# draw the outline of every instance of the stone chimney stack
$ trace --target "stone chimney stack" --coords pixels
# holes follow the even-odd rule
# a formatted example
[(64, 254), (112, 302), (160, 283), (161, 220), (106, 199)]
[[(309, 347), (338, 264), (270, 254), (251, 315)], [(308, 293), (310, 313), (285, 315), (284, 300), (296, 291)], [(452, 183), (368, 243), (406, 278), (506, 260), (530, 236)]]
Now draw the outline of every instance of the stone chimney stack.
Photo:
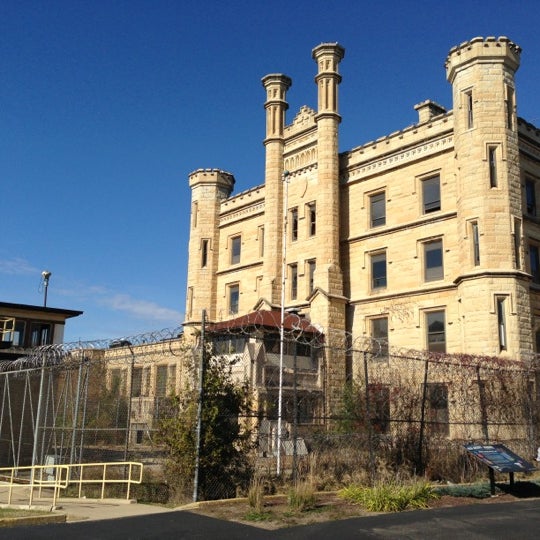
[(266, 115), (266, 136), (264, 143), (266, 150), (265, 173), (265, 254), (263, 266), (263, 281), (261, 287), (261, 297), (273, 304), (278, 304), (280, 300), (281, 272), (281, 259), (283, 228), (282, 206), (283, 202), (283, 166), (285, 115), (288, 105), (286, 98), (286, 93), (292, 83), (290, 78), (282, 74), (269, 74), (262, 79), (262, 83), (267, 93), (267, 98), (265, 103)]

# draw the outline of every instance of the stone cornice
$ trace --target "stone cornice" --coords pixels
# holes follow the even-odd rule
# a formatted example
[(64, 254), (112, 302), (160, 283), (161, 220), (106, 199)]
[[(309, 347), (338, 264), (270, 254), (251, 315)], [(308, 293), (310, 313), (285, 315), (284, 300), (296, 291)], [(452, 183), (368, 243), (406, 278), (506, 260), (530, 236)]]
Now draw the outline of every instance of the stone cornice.
[(407, 164), (434, 154), (449, 150), (453, 148), (453, 134), (448, 134), (441, 137), (425, 141), (407, 148), (398, 152), (391, 153), (380, 158), (352, 166), (348, 169), (343, 171), (341, 181), (344, 183), (349, 183)]
[(220, 218), (220, 226), (236, 221), (240, 220), (252, 215), (262, 213), (264, 212), (265, 205), (264, 201), (260, 201), (260, 202), (246, 206), (234, 211), (229, 212), (226, 214), (222, 214)]

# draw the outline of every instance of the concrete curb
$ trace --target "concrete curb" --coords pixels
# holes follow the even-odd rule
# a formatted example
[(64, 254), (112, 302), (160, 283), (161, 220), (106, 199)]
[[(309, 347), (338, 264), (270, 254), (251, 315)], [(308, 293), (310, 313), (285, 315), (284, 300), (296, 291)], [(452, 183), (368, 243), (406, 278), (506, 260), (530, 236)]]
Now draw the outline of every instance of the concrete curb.
[(65, 523), (68, 517), (64, 514), (50, 514), (52, 515), (36, 516), (28, 516), (8, 518), (0, 518), (0, 528), (7, 527), (42, 525), (54, 523)]

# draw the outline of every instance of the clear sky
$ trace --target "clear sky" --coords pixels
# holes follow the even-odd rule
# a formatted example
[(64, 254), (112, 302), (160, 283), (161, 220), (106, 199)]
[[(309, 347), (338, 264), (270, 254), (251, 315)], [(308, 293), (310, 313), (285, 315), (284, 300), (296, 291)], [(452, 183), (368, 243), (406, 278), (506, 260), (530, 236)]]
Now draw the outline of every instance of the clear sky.
[(221, 168), (236, 175), (235, 193), (263, 183), (265, 116), (261, 78), (268, 73), (284, 73), (294, 80), (288, 95), (288, 123), (303, 104), (316, 108), (315, 66), (310, 51), (321, 42), (339, 42), (347, 50), (341, 66), (340, 107), (342, 118), (339, 149), (346, 150), (411, 125), (418, 120), (414, 105), (429, 98), (451, 109), (451, 90), (445, 78), (444, 61), (451, 47), (477, 36), (507, 36), (523, 48), (521, 67), (517, 75), (517, 114), (540, 127), (540, 1), (420, 1), (306, 0), (175, 0), (0, 0), (0, 301), (42, 305), (41, 271), (52, 271), (48, 293), (48, 306), (85, 311), (84, 315), (67, 322), (66, 341), (128, 336), (180, 325), (184, 318), (190, 192), (187, 176), (198, 168)]

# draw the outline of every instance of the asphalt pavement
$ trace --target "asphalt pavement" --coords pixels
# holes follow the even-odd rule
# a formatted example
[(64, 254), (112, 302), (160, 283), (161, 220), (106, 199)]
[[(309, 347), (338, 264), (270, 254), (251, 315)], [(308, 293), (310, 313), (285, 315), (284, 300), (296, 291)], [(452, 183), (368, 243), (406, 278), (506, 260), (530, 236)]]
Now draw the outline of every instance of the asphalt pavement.
[[(108, 509), (116, 503), (108, 502), (101, 508), (102, 516), (107, 512), (116, 512), (116, 519), (103, 518), (99, 519), (81, 516), (82, 521), (70, 521), (66, 523), (2, 529), (0, 533), (1, 540), (58, 539), (68, 538), (100, 540), (117, 539), (150, 540), (163, 538), (228, 540), (245, 539), (307, 539), (311, 540), (328, 539), (376, 539), (485, 540), (536, 539), (540, 537), (540, 499), (528, 499), (521, 501), (506, 503), (482, 504), (387, 514), (333, 521), (311, 525), (270, 531), (253, 526), (224, 521), (183, 510), (170, 511), (148, 505), (130, 504), (123, 503), (124, 508)], [(90, 515), (91, 506), (97, 503), (91, 502), (86, 511)]]

